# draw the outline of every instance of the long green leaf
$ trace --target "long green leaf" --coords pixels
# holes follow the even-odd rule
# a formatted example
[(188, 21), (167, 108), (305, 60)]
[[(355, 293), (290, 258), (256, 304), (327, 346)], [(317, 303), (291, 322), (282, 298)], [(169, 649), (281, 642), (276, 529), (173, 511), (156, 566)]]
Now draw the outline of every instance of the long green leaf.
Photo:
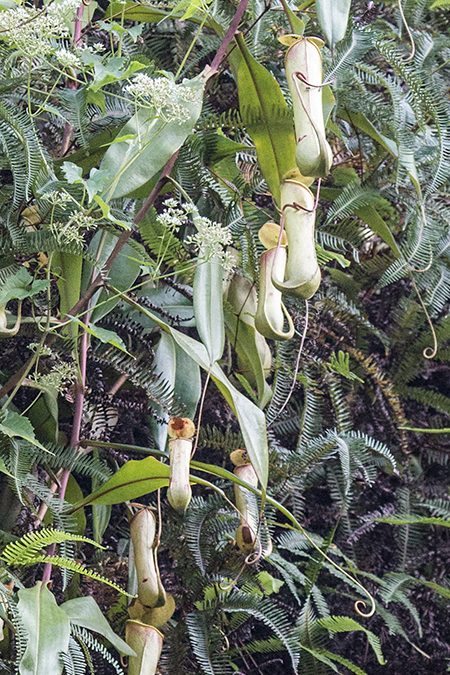
[(71, 622), (78, 625), (98, 633), (104, 637), (122, 654), (131, 656), (135, 655), (134, 651), (129, 647), (125, 641), (115, 634), (108, 623), (94, 598), (90, 596), (86, 596), (73, 599), (64, 603), (59, 607), (64, 611)]
[(355, 210), (355, 214), (377, 234), (383, 239), (386, 244), (390, 247), (397, 258), (400, 256), (400, 251), (390, 230), (382, 218), (373, 206), (369, 205), (366, 205)]
[(295, 154), (296, 145), (292, 114), (288, 107), (278, 83), (269, 71), (251, 56), (242, 37), (238, 36), (236, 40), (237, 48), (232, 51), (229, 58), (238, 86), (240, 111), (247, 131), (255, 145), (260, 166), (265, 179), (274, 198), (278, 203), (280, 199), (280, 184), (284, 175), (296, 167)]
[(169, 486), (170, 470), (169, 466), (160, 462), (151, 456), (143, 460), (130, 460), (123, 466), (105, 483), (93, 493), (77, 504), (73, 510), (92, 504), (115, 504), (134, 499), (163, 487)]
[(219, 360), (222, 356), (224, 348), (225, 336), (223, 305), (223, 268), (218, 257), (215, 256), (205, 261), (199, 260), (195, 272), (193, 288), (194, 295), (193, 300), (195, 317), (197, 330), (207, 350), (211, 364)]
[(361, 631), (365, 633), (379, 663), (383, 665), (385, 662), (381, 649), (379, 638), (369, 630), (350, 617), (346, 616), (331, 616), (319, 619), (318, 618), (318, 623), (324, 628), (334, 633), (357, 631)]

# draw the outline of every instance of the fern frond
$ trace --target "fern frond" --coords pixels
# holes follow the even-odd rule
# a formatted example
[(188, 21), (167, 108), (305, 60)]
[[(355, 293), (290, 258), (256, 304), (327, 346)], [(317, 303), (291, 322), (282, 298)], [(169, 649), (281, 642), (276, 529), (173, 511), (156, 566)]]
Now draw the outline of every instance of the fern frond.
[(379, 638), (369, 630), (350, 617), (344, 616), (331, 616), (326, 618), (318, 619), (317, 623), (323, 628), (333, 633), (338, 633), (356, 631), (363, 631), (367, 637), (368, 641), (376, 656), (379, 664), (383, 665), (386, 663), (381, 649)]
[(88, 538), (80, 535), (62, 532), (49, 527), (36, 532), (27, 533), (17, 541), (9, 543), (2, 552), (0, 558), (5, 561), (8, 565), (28, 565), (33, 564), (36, 557), (42, 549), (52, 544), (56, 544), (66, 541), (76, 541), (90, 544), (99, 548), (105, 548)]

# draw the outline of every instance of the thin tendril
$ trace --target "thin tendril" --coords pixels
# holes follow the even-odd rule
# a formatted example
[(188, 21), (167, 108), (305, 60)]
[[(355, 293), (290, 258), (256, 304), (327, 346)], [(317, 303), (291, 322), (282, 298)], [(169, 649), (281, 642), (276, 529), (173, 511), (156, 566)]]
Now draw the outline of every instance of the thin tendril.
[[(409, 257), (411, 261), (418, 250), (422, 241), (422, 237), (424, 229), (427, 224), (426, 214), (424, 205), (422, 201), (420, 203), (420, 208), (422, 216), (422, 220), (419, 232), (418, 242), (414, 250)], [(433, 255), (431, 249), (430, 250), (431, 260), (427, 267), (422, 270), (413, 268), (411, 271), (421, 273), (429, 270), (433, 262)]]
[(428, 347), (423, 350), (423, 356), (428, 359), (431, 359), (435, 357), (437, 352), (438, 346), (437, 338), (433, 323), (419, 291), (415, 281), (411, 272), (410, 273), (410, 277), (420, 303), (425, 314), (433, 336), (433, 347)]
[(403, 58), (402, 61), (405, 63), (410, 61), (414, 58), (416, 49), (414, 39), (413, 37), (405, 16), (402, 5), (402, 1), (398, 0), (399, 9), (401, 14), (402, 19), (409, 37), (411, 44), (411, 50), (410, 54), (407, 58)]
[(309, 305), (308, 300), (305, 300), (306, 309), (305, 314), (305, 322), (304, 329), (302, 334), (300, 346), (296, 361), (293, 378), (292, 384), (286, 399), (274, 419), (267, 425), (268, 429), (282, 413), (287, 405), (294, 391), (300, 364), (300, 361), (302, 353), (308, 327), (309, 315)]
[(197, 427), (197, 432), (193, 448), (191, 454), (191, 459), (192, 459), (196, 451), (198, 444), (200, 428), (201, 428), (201, 422), (206, 392), (210, 377), (211, 371), (209, 370), (206, 378), (202, 393), (199, 410), (198, 416)]

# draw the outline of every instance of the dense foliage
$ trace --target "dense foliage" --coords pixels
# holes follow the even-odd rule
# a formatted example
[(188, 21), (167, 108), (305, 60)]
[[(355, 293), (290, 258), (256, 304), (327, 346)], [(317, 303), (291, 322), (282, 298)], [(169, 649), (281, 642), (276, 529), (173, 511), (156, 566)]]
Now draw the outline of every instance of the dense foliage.
[[(1, 672), (60, 675), (124, 673), (123, 655), (133, 658), (126, 620), (135, 619), (139, 546), (130, 544), (130, 519), (146, 505), (155, 508), (159, 592), (174, 596), (176, 610), (159, 622), (150, 611), (144, 624), (156, 625), (164, 637), (158, 674), (300, 673), (445, 673), (450, 656), (449, 502), (450, 222), (450, 48), (448, 0), (409, 0), (405, 5), (339, 0), (275, 1), (181, 0), (176, 6), (161, 2), (52, 0), (32, 3), (0, 0), (0, 543)], [(192, 500), (181, 514), (166, 499), (170, 476), (167, 426), (170, 418), (191, 418), (197, 426), (191, 463)], [(313, 66), (291, 87), (286, 52), (296, 43), (311, 45), (323, 60), (323, 82), (311, 84)], [(285, 253), (279, 223), (288, 232), (288, 269), (299, 277), (279, 282), (285, 306), (261, 303), (273, 279), (267, 261)], [(256, 477), (251, 491), (242, 491), (229, 454), (245, 447)], [(316, 165), (293, 130), (300, 115), (320, 141)], [(295, 248), (290, 210), (310, 228), (312, 252), (306, 262), (306, 238)], [(313, 291), (299, 272), (317, 258), (321, 271)], [(305, 205), (283, 205), (283, 189), (296, 183)], [(252, 522), (257, 532), (246, 550), (236, 529)], [(307, 116), (300, 88), (320, 104)], [(311, 159), (310, 179), (297, 171)]]

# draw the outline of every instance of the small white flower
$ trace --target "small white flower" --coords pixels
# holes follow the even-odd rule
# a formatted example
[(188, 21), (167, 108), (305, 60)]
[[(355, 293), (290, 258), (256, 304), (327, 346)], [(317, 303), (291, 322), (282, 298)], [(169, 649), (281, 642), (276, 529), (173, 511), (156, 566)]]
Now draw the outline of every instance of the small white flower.
[(7, 10), (1, 13), (2, 31), (0, 38), (14, 46), (26, 56), (32, 58), (55, 54), (56, 47), (52, 40), (70, 37), (67, 22), (73, 19), (79, 3), (78, 0), (63, 0), (60, 2), (51, 4), (43, 11), (37, 10), (33, 7), (26, 7), (22, 6)]
[(53, 222), (50, 228), (60, 244), (74, 244), (79, 247), (83, 247), (84, 241), (82, 230), (88, 230), (96, 227), (96, 220), (80, 211), (76, 211), (71, 214), (69, 219), (66, 223), (60, 222)]
[(68, 50), (64, 48), (61, 48), (56, 51), (55, 55), (59, 63), (65, 68), (69, 67), (72, 68), (78, 68), (82, 65), (80, 60), (78, 56)]
[(48, 202), (54, 206), (60, 205), (64, 205), (73, 200), (70, 195), (65, 192), (60, 192), (56, 190), (53, 190), (43, 194), (40, 199)]
[[(47, 356), (51, 356), (53, 352), (52, 351), (50, 347), (46, 345), (42, 345), (40, 351), (40, 356), (44, 357)], [(34, 352), (35, 352), (39, 345), (39, 343), (35, 342), (28, 344), (28, 349), (29, 349)]]
[(193, 210), (193, 220), (194, 224), (197, 229), (197, 233), (189, 237), (186, 243), (192, 244), (198, 248), (201, 259), (208, 260), (214, 256), (218, 257), (222, 265), (226, 271), (231, 271), (235, 265), (235, 261), (229, 252), (225, 251), (224, 248), (232, 243), (232, 236), (228, 227), (222, 227), (220, 223), (213, 222), (209, 219), (199, 215), (197, 209)]
[(30, 377), (30, 381), (35, 383), (40, 388), (46, 389), (49, 388), (55, 389), (59, 392), (62, 393), (70, 383), (74, 382), (77, 376), (77, 369), (75, 363), (60, 362), (52, 368), (50, 372), (46, 374), (33, 373)]
[(105, 47), (102, 43), (98, 42), (99, 43), (94, 43), (90, 48), (90, 50), (94, 53), (100, 53), (105, 51)]
[(175, 199), (170, 198), (164, 201), (165, 210), (157, 216), (156, 221), (170, 231), (175, 232), (179, 230), (181, 226), (187, 223), (190, 210), (187, 209), (188, 205), (184, 204), (179, 205)]
[(143, 73), (137, 73), (134, 77), (131, 83), (126, 86), (125, 90), (143, 104), (147, 104), (155, 109), (156, 115), (166, 122), (177, 121), (180, 125), (189, 118), (190, 114), (189, 109), (183, 106), (183, 102), (195, 102), (197, 99), (197, 93), (191, 88), (183, 84), (176, 84), (170, 76), (164, 77), (153, 78)]

